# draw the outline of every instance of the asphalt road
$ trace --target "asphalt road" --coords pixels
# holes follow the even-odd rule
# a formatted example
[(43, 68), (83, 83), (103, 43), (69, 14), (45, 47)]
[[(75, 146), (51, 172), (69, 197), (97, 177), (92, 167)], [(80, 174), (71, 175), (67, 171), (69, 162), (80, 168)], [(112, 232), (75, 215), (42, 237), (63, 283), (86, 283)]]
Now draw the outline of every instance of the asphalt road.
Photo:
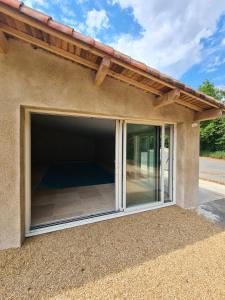
[(201, 157), (200, 158), (199, 164), (200, 162), (199, 169), (199, 177), (202, 179), (211, 181), (223, 184), (225, 184), (225, 160), (218, 159), (214, 159)]
[(216, 183), (203, 180), (199, 180), (199, 200), (197, 209), (197, 213), (212, 222), (215, 223), (225, 226), (225, 185), (223, 185)]
[(199, 201), (197, 210), (198, 214), (203, 216), (210, 221), (214, 223), (221, 224), (219, 225), (225, 226), (225, 160), (206, 158), (200, 157), (200, 168), (199, 177), (201, 178), (199, 181)]

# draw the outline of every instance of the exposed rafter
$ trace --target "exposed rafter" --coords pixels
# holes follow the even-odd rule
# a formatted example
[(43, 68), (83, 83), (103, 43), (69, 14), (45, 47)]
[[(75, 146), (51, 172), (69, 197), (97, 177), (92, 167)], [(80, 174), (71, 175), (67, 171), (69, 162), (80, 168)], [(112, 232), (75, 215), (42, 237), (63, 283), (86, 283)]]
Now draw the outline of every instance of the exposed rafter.
[(155, 95), (160, 96), (163, 94), (161, 91), (137, 81), (127, 77), (122, 74), (117, 73), (111, 70), (109, 70), (109, 74), (112, 77), (127, 83), (131, 85), (141, 89), (147, 92), (149, 92)]
[(179, 98), (180, 96), (180, 91), (179, 89), (175, 89), (171, 91), (162, 95), (161, 96), (161, 97), (156, 100), (155, 99), (154, 106), (156, 108), (158, 108), (169, 105), (174, 103), (179, 104), (183, 106), (198, 112), (202, 112), (202, 108), (196, 105), (183, 100)]
[[(208, 104), (209, 104), (209, 101), (205, 99), (202, 99), (192, 94), (191, 97), (203, 103)], [(210, 106), (217, 108), (218, 106), (218, 104), (210, 102)], [(182, 89), (182, 94), (189, 96), (191, 95), (187, 92), (183, 90)]]
[(216, 119), (222, 116), (223, 112), (221, 109), (209, 109), (211, 110), (202, 111), (204, 112), (199, 112), (195, 113), (193, 121), (196, 122), (196, 121), (200, 121), (211, 120)]
[(2, 53), (6, 54), (8, 50), (8, 42), (6, 38), (4, 33), (0, 30), (0, 53)]
[(40, 47), (50, 52), (71, 60), (86, 66), (92, 69), (96, 70), (98, 69), (98, 65), (94, 63), (88, 61), (82, 58), (67, 51), (63, 50), (44, 41), (30, 35), (8, 26), (0, 23), (0, 30), (11, 35), (20, 39), (27, 42)]
[(180, 90), (176, 89), (175, 89), (166, 93), (165, 93), (157, 99), (155, 100), (154, 105), (155, 108), (160, 108), (171, 104), (176, 102), (177, 98), (178, 100), (180, 96)]
[(110, 67), (110, 59), (107, 57), (103, 57), (100, 65), (95, 78), (95, 84), (98, 86), (100, 86), (103, 82), (105, 78), (109, 71)]
[(178, 98), (178, 99), (175, 100), (175, 103), (178, 104), (179, 104), (195, 111), (196, 111), (200, 112), (204, 110), (200, 107), (196, 105), (183, 100)]

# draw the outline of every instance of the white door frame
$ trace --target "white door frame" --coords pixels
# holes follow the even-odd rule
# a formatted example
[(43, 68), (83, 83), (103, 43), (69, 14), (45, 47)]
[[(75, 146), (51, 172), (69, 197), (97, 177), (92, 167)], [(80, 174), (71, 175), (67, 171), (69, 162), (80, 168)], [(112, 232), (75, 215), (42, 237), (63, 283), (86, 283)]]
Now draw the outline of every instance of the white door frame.
[(121, 184), (122, 172), (121, 164), (122, 154), (122, 129), (121, 131), (122, 126), (122, 122), (119, 120), (115, 120), (116, 122), (115, 142), (115, 207), (116, 211), (120, 211), (121, 210), (122, 196), (122, 188)]
[(25, 110), (24, 129), (25, 127), (24, 137), (25, 145), (24, 150), (24, 154), (25, 160), (24, 158), (25, 168), (24, 166), (25, 174), (25, 235), (30, 232), (31, 216), (31, 139), (30, 112), (27, 110)]
[(116, 125), (115, 132), (115, 211), (121, 211), (122, 193), (121, 181), (122, 175), (121, 161), (122, 157), (122, 122), (118, 119), (110, 119), (109, 117), (94, 115), (90, 115), (75, 113), (68, 113), (63, 112), (61, 113), (57, 111), (49, 111), (37, 109), (25, 109), (25, 148), (24, 146), (25, 152), (25, 235), (30, 237), (31, 233), (31, 115), (32, 113), (52, 115), (72, 116), (76, 116), (89, 118), (91, 117), (99, 119), (109, 119), (115, 121)]
[(164, 203), (164, 175), (165, 157), (165, 125), (163, 124), (161, 128), (161, 149), (160, 158), (161, 162), (160, 171), (160, 189), (161, 193), (160, 200), (161, 203)]
[[(150, 121), (142, 122), (130, 120), (125, 120), (123, 126), (123, 184), (123, 211), (128, 212), (138, 211), (144, 209), (150, 209), (156, 206), (163, 207), (165, 203), (164, 200), (164, 178), (165, 156), (165, 124), (173, 125), (170, 130), (173, 132), (172, 137), (170, 141), (172, 141), (172, 155), (170, 159), (172, 163), (173, 168), (170, 168), (170, 173), (169, 175), (172, 180), (172, 184), (170, 192), (172, 195), (172, 199), (171, 203), (176, 203), (175, 194), (175, 171), (174, 173), (175, 165), (175, 142), (174, 144), (175, 138), (175, 124), (171, 123), (158, 122), (154, 122)], [(143, 204), (128, 208), (126, 206), (126, 167), (127, 161), (126, 163), (127, 145), (127, 125), (130, 124), (159, 126), (160, 126), (161, 130), (161, 149), (160, 158), (161, 162), (160, 167), (160, 201), (156, 201), (152, 203)]]

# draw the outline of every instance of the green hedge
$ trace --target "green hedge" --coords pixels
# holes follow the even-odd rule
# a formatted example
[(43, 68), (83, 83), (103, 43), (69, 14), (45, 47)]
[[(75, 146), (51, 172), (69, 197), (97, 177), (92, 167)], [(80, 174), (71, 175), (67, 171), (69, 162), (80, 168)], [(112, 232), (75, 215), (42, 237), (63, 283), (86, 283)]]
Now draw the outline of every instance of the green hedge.
[[(225, 117), (223, 117), (213, 121), (209, 121), (201, 122), (200, 131), (200, 153), (211, 153), (208, 156), (220, 158), (224, 157), (225, 147)], [(212, 97), (220, 101), (224, 101), (225, 97), (225, 90), (219, 89), (212, 83), (207, 80), (205, 80), (199, 88), (199, 90)]]
[(201, 151), (200, 155), (204, 157), (210, 157), (220, 159), (225, 159), (225, 151), (217, 151), (213, 152)]
[(211, 152), (220, 151), (225, 151), (225, 117), (220, 118), (214, 121), (206, 121), (201, 123), (200, 134), (200, 145), (201, 151)]

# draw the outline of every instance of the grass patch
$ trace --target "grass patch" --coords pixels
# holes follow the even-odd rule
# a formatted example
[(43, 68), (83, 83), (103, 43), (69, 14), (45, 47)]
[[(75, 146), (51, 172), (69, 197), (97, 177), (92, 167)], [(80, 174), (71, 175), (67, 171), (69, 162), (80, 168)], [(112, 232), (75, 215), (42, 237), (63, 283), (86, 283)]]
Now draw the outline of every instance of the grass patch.
[(209, 157), (220, 159), (225, 159), (225, 151), (217, 151), (213, 152), (205, 151), (201, 151), (200, 154), (200, 156)]

